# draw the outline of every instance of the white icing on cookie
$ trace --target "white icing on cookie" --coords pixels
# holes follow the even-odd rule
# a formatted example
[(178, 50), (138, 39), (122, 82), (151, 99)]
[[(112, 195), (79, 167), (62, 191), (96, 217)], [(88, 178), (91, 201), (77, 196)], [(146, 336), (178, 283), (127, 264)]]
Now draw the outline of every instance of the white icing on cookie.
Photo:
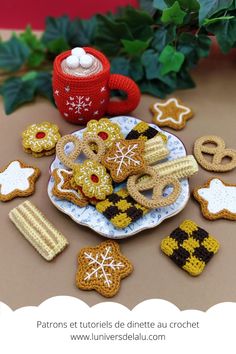
[(1, 173), (0, 174), (0, 178), (1, 194), (3, 195), (7, 195), (14, 191), (15, 190), (25, 191), (30, 188), (30, 183), (28, 179), (28, 178), (34, 174), (35, 170), (32, 168), (27, 168), (21, 167), (19, 161), (13, 161), (7, 168), (6, 170)]
[[(181, 124), (183, 121), (183, 116), (190, 113), (192, 111), (187, 107), (179, 104), (176, 98), (171, 98), (164, 103), (158, 103), (154, 104), (154, 108), (158, 113), (156, 117), (157, 121), (162, 122), (170, 121), (176, 124)], [(168, 105), (173, 102), (174, 102), (177, 108), (180, 108), (184, 110), (185, 111), (181, 112), (177, 120), (170, 116), (165, 118), (162, 118), (163, 112), (158, 108), (160, 107), (164, 107), (168, 106)]]
[(58, 169), (56, 172), (60, 179), (60, 181), (58, 185), (57, 184), (57, 189), (62, 193), (64, 193), (68, 192), (74, 195), (79, 199), (81, 199), (81, 194), (76, 191), (72, 189), (67, 189), (63, 188), (62, 190), (62, 186), (64, 183), (64, 179), (62, 175), (62, 171), (63, 172), (67, 174), (72, 176), (74, 172), (63, 169)]
[(202, 188), (197, 191), (200, 197), (201, 197), (208, 202), (207, 208), (210, 213), (215, 214), (225, 209), (232, 213), (236, 213), (236, 187), (232, 186), (225, 186), (219, 179), (215, 178), (215, 179), (211, 180), (210, 184), (208, 188)]

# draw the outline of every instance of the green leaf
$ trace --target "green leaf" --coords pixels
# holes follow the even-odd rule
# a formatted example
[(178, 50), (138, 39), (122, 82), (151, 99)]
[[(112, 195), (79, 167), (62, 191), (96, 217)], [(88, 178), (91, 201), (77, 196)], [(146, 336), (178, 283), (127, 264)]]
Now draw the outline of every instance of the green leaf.
[(129, 76), (136, 82), (141, 81), (144, 76), (144, 69), (142, 64), (141, 59), (140, 57), (135, 57), (130, 60), (129, 72)]
[(154, 36), (152, 43), (152, 47), (158, 51), (159, 52), (161, 52), (167, 44), (171, 43), (175, 38), (176, 36), (176, 27), (171, 25), (166, 27), (161, 27), (155, 31)]
[(47, 47), (50, 52), (56, 54), (56, 55), (61, 53), (62, 52), (70, 49), (70, 47), (66, 40), (65, 39), (60, 37), (60, 38), (54, 40), (47, 43)]
[(0, 68), (6, 70), (13, 71), (17, 71), (27, 60), (30, 54), (30, 50), (27, 45), (15, 36), (13, 35), (9, 41), (3, 42), (0, 43)]
[(153, 0), (139, 0), (139, 2), (140, 8), (147, 12), (152, 16), (153, 16), (156, 10), (155, 9), (153, 6)]
[(213, 23), (221, 21), (228, 20), (234, 18), (234, 16), (220, 16), (222, 17), (217, 17), (209, 19), (204, 19), (203, 24), (205, 26), (206, 26)]
[(30, 68), (34, 68), (38, 67), (45, 61), (46, 57), (46, 53), (40, 51), (36, 51), (32, 53), (31, 53), (28, 59), (27, 64)]
[(45, 44), (48, 48), (51, 43), (55, 43), (53, 45), (58, 42), (60, 41), (64, 43), (64, 47), (71, 48), (75, 47), (78, 45), (79, 39), (79, 34), (77, 28), (77, 22), (75, 21), (71, 21), (68, 16), (63, 16), (58, 18), (48, 17), (46, 20), (46, 29), (43, 35), (42, 40), (44, 44)]
[(226, 53), (232, 48), (236, 41), (236, 18), (234, 18), (222, 22), (218, 22), (207, 26), (207, 30), (211, 33), (215, 34), (220, 47), (223, 53)]
[(37, 75), (35, 83), (36, 87), (36, 90), (37, 94), (41, 95), (47, 98), (53, 103), (54, 103), (53, 93), (52, 86), (52, 74), (48, 72), (38, 72)]
[(10, 114), (11, 113), (18, 107), (24, 103), (32, 101), (34, 97), (35, 93), (35, 81), (33, 80), (25, 80), (21, 78), (10, 78), (3, 84), (1, 89), (1, 93), (3, 97), (5, 110), (6, 114)]
[(94, 41), (95, 34), (97, 26), (97, 21), (95, 16), (93, 17), (92, 17), (88, 20), (84, 20), (78, 19), (74, 20), (74, 27), (75, 25), (78, 36), (77, 34), (77, 39), (76, 46), (78, 46), (82, 47), (91, 45)]
[(154, 0), (153, 3), (154, 8), (155, 8), (162, 11), (163, 10), (167, 8), (168, 6), (164, 0)]
[(111, 20), (104, 16), (98, 15), (97, 19), (98, 21), (98, 26), (95, 39), (95, 45), (99, 47), (99, 49), (109, 56), (116, 55), (121, 48), (122, 44), (120, 39), (125, 39), (132, 40), (133, 37), (126, 23), (118, 23), (113, 20)]
[[(200, 7), (199, 2), (196, 0), (177, 0), (181, 8), (186, 11), (198, 11)], [(166, 3), (169, 7), (173, 5), (176, 0), (165, 0)]]
[(161, 72), (162, 75), (166, 75), (168, 73), (172, 71), (177, 72), (179, 71), (184, 61), (184, 57), (183, 53), (177, 51), (173, 46), (169, 45), (167, 45), (163, 50), (160, 55), (159, 58), (159, 62), (162, 63), (162, 67)]
[(178, 1), (175, 1), (175, 2), (170, 8), (164, 9), (161, 17), (161, 21), (165, 24), (167, 24), (171, 23), (176, 25), (180, 25), (183, 24), (184, 18), (186, 14), (186, 12), (182, 10), (181, 9), (179, 4)]
[(111, 73), (118, 73), (127, 76), (129, 75), (129, 59), (122, 57), (116, 57), (111, 60)]
[(150, 40), (144, 41), (138, 40), (134, 40), (132, 41), (123, 39), (121, 41), (124, 47), (124, 51), (128, 54), (132, 56), (138, 56), (149, 46)]
[(194, 88), (196, 86), (195, 83), (191, 77), (189, 73), (186, 69), (183, 68), (176, 76), (176, 89), (185, 89)]
[(30, 49), (35, 50), (39, 50), (44, 51), (45, 49), (45, 47), (41, 41), (32, 31), (31, 27), (29, 26), (27, 26), (24, 32), (20, 34), (20, 38)]
[(216, 13), (224, 9), (226, 9), (230, 7), (233, 1), (234, 0), (198, 0), (200, 4), (199, 17), (199, 23), (202, 24), (206, 18), (209, 18)]

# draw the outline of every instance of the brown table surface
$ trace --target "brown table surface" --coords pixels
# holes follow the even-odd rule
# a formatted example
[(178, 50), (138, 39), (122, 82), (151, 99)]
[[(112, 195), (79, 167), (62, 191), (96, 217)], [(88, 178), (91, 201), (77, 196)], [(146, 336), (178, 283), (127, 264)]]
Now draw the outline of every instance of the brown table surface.
[[(78, 225), (54, 207), (47, 196), (47, 184), (49, 176), (49, 167), (53, 157), (34, 158), (22, 152), (20, 135), (27, 125), (46, 120), (58, 124), (63, 135), (80, 128), (65, 122), (54, 107), (43, 98), (38, 98), (35, 102), (25, 105), (9, 116), (5, 116), (2, 101), (0, 109), (0, 137), (2, 152), (0, 156), (0, 167), (12, 160), (18, 158), (30, 164), (34, 164), (41, 169), (42, 174), (38, 181), (35, 194), (29, 197), (30, 201), (36, 204), (68, 239), (71, 245), (51, 263), (46, 262), (19, 233), (7, 216), (10, 210), (26, 199), (18, 198), (6, 203), (0, 203), (0, 300), (13, 308), (39, 304), (47, 298), (58, 295), (67, 295), (80, 298), (90, 305), (105, 301), (116, 301), (131, 308), (143, 300), (154, 298), (160, 298), (170, 301), (182, 309), (192, 308), (205, 310), (217, 303), (225, 301), (236, 301), (236, 233), (235, 222), (223, 220), (211, 222), (204, 219), (200, 212), (199, 205), (191, 197), (186, 208), (178, 215), (164, 222), (160, 226), (140, 233), (134, 237), (120, 241), (122, 252), (133, 262), (135, 270), (132, 275), (122, 281), (121, 288), (117, 296), (109, 300), (92, 291), (81, 291), (75, 287), (75, 274), (77, 267), (77, 255), (80, 248), (89, 245), (96, 245), (105, 239), (89, 229)], [(223, 137), (229, 147), (236, 148), (235, 134), (236, 126), (236, 63), (234, 53), (226, 57), (216, 52), (208, 59), (203, 61), (192, 74), (197, 84), (196, 89), (176, 92), (177, 96), (194, 108), (195, 116), (184, 129), (176, 134), (185, 143), (188, 153), (192, 152), (193, 143), (197, 137), (209, 134), (215, 134)], [(186, 218), (191, 219), (207, 230), (221, 242), (221, 250), (207, 266), (201, 276), (195, 278), (182, 271), (160, 251), (160, 241), (182, 222)], [(149, 107), (156, 99), (147, 95), (143, 95), (140, 105), (132, 115), (151, 123)], [(212, 174), (200, 168), (199, 173), (190, 179), (190, 187), (192, 188), (205, 182)], [(235, 170), (221, 175), (227, 182), (236, 183)]]

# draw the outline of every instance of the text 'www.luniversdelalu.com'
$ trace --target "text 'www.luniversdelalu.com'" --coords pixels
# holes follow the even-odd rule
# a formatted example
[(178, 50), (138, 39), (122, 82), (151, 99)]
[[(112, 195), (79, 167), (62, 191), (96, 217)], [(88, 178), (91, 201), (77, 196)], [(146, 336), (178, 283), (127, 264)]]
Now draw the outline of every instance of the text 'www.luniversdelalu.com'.
[(129, 334), (131, 333), (119, 334), (105, 334), (107, 333), (101, 334), (95, 334), (93, 333), (89, 335), (81, 335), (77, 334), (73, 335), (70, 335), (70, 339), (73, 341), (165, 341), (167, 337), (163, 334), (152, 334), (148, 335), (139, 333), (135, 333)]

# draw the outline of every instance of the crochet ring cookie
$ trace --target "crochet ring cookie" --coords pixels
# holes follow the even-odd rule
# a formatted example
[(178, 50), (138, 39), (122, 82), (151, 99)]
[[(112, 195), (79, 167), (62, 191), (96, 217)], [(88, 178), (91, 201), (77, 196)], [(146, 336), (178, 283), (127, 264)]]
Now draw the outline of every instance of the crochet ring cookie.
[[(216, 136), (204, 136), (199, 138), (195, 141), (194, 148), (194, 153), (195, 157), (200, 165), (205, 169), (209, 171), (220, 172), (226, 172), (231, 170), (236, 167), (236, 150), (225, 148), (225, 144), (224, 140), (220, 137)], [(207, 160), (204, 155), (212, 155), (212, 161)], [(224, 158), (228, 158), (230, 161), (226, 163), (222, 163)], [(210, 144), (214, 144), (214, 147), (208, 145)]]
[(206, 182), (202, 187), (195, 188), (193, 192), (194, 197), (200, 204), (202, 213), (204, 217), (210, 220), (214, 220), (222, 218), (232, 220), (236, 220), (236, 184), (230, 184), (223, 182), (220, 178), (213, 177)]

